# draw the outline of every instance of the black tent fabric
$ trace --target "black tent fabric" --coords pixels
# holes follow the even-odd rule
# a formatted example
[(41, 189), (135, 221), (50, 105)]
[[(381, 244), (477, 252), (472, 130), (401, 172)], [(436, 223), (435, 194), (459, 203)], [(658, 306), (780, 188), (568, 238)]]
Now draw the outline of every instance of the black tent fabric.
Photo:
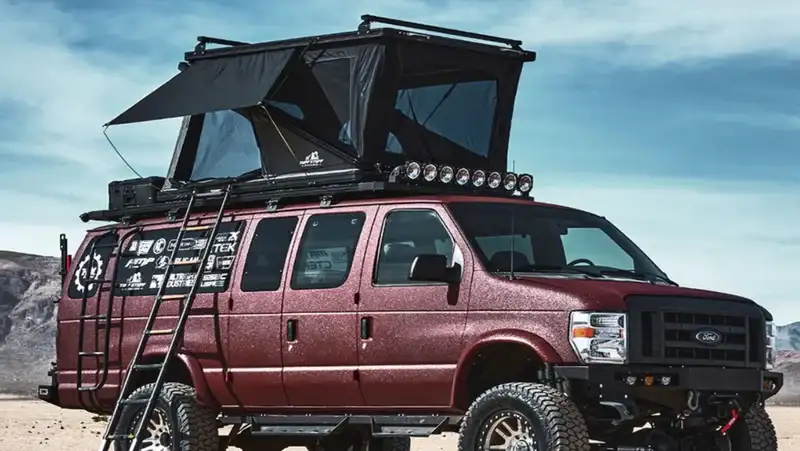
[(111, 121), (107, 125), (115, 125), (187, 116), (256, 105), (263, 100), (285, 68), (296, 49), (283, 49), (224, 57), (200, 59), (196, 60), (184, 71), (180, 73)]

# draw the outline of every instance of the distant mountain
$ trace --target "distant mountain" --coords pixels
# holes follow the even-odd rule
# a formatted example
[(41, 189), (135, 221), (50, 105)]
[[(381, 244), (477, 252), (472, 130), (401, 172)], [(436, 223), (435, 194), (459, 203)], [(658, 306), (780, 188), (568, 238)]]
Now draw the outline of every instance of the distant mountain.
[(783, 326), (777, 327), (777, 343), (776, 345), (779, 350), (789, 350), (800, 351), (800, 322), (796, 322)]

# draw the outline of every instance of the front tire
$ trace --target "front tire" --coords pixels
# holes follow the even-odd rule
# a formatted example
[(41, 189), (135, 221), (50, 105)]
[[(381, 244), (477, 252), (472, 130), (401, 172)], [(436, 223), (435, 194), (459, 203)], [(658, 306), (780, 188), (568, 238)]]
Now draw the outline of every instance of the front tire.
[(730, 440), (732, 451), (778, 451), (778, 446), (777, 435), (771, 419), (765, 409), (763, 405), (756, 404), (750, 408), (744, 416), (740, 418), (736, 424), (732, 427), (728, 435)]
[[(156, 400), (156, 405), (153, 413), (144, 428), (141, 451), (218, 451), (220, 447), (216, 417), (216, 412), (196, 404), (194, 389), (188, 385), (170, 382), (164, 384)], [(130, 404), (125, 406), (119, 421), (116, 434), (133, 435), (145, 408), (145, 404)], [(134, 391), (127, 399), (136, 400), (148, 400), (156, 384), (147, 384)], [(118, 439), (115, 444), (118, 451), (128, 450), (132, 440), (126, 439)]]
[(482, 394), (471, 405), (461, 423), (459, 434), (458, 451), (589, 451), (589, 438), (585, 420), (575, 404), (565, 395), (548, 386), (532, 383), (507, 383), (495, 387)]

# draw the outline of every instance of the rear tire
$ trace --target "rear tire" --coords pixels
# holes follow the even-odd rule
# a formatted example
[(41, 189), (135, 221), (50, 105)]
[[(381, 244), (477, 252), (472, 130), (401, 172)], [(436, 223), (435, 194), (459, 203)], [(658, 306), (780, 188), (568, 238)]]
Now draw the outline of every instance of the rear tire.
[[(170, 382), (165, 383), (157, 398), (154, 411), (145, 427), (143, 434), (142, 449), (154, 450), (205, 451), (218, 451), (220, 447), (216, 412), (196, 404), (194, 389), (188, 385)], [(116, 434), (134, 434), (139, 420), (143, 413), (145, 404), (125, 405), (116, 430)], [(147, 384), (134, 391), (127, 399), (147, 400), (153, 391), (155, 384)], [(115, 444), (117, 451), (126, 451), (133, 440), (127, 439), (118, 439)]]
[(575, 404), (567, 396), (548, 386), (532, 383), (509, 383), (497, 386), (480, 395), (469, 408), (460, 425), (458, 451), (482, 451), (490, 446), (499, 450), (504, 445), (506, 451), (589, 451), (589, 437), (585, 420)]

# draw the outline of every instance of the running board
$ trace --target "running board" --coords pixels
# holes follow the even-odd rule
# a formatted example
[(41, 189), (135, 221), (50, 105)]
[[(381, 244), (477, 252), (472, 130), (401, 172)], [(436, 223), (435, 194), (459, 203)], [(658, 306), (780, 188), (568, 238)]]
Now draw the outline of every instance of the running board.
[(251, 426), (251, 436), (325, 436), (337, 434), (348, 428), (369, 428), (372, 437), (426, 437), (444, 432), (448, 426), (456, 426), (460, 420), (462, 416), (426, 415), (381, 415), (377, 416), (361, 415), (253, 415), (249, 416), (223, 416), (220, 420), (223, 425), (242, 424)]

